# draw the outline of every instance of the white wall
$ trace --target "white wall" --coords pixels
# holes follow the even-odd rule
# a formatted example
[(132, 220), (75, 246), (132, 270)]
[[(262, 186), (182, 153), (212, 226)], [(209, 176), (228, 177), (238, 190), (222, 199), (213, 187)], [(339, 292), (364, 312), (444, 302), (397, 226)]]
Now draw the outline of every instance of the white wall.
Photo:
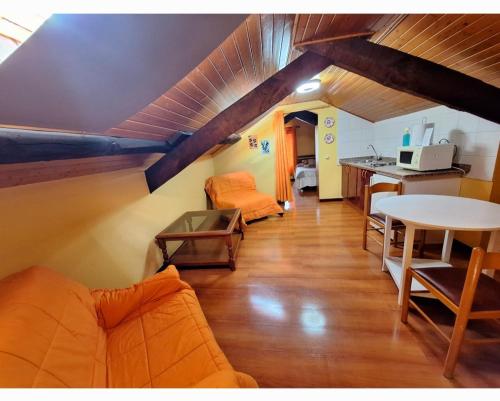
[(423, 118), (427, 118), (427, 123), (434, 123), (434, 136), (433, 143), (437, 143), (441, 138), (445, 138), (458, 146), (458, 151), (454, 161), (459, 163), (470, 164), (471, 170), (467, 177), (491, 182), (493, 174), (500, 138), (500, 125), (481, 118), (468, 113), (456, 111), (445, 106), (438, 106), (429, 109), (373, 123), (340, 110), (338, 115), (339, 149), (339, 158), (363, 156), (374, 154), (367, 147), (371, 142), (379, 154), (389, 157), (395, 157), (397, 147), (401, 145), (404, 128), (410, 128), (415, 124), (421, 123)]
[(340, 159), (367, 155), (373, 155), (372, 150), (367, 149), (368, 145), (373, 142), (374, 138), (373, 134), (374, 124), (368, 121), (341, 110), (338, 110), (337, 124), (338, 128), (338, 156)]
[(373, 143), (376, 149), (385, 156), (396, 157), (396, 148), (401, 145), (402, 137), (405, 128), (421, 122), (423, 118), (427, 118), (427, 123), (435, 123), (433, 143), (437, 143), (441, 138), (445, 138), (458, 146), (458, 152), (454, 161), (472, 165), (471, 171), (466, 177), (488, 181), (492, 179), (500, 137), (500, 125), (486, 120), (468, 113), (456, 111), (445, 106), (439, 106), (429, 109), (373, 123)]

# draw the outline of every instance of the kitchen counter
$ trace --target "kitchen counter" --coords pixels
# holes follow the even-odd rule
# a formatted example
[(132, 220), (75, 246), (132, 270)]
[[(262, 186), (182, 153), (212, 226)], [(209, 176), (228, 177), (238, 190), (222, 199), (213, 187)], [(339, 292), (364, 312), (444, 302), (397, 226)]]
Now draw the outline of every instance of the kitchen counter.
[(371, 171), (375, 173), (402, 180), (422, 179), (433, 176), (462, 176), (466, 174), (470, 171), (471, 166), (462, 164), (453, 164), (453, 168), (441, 170), (423, 171), (417, 171), (404, 169), (395, 165), (397, 159), (385, 157), (380, 162), (393, 163), (392, 165), (376, 166), (371, 166), (367, 163), (365, 161), (372, 158), (369, 156), (363, 156), (365, 157), (360, 157), (340, 159), (339, 162), (342, 165), (347, 165)]
[[(363, 212), (365, 201), (365, 186), (386, 182), (391, 183), (400, 182), (402, 194), (429, 194), (453, 196), (460, 196), (461, 177), (470, 171), (470, 165), (453, 165), (457, 168), (421, 172), (404, 169), (395, 165), (397, 159), (385, 157), (378, 161), (371, 157), (361, 157), (341, 159), (339, 161), (342, 166), (342, 198)], [(440, 231), (427, 232), (426, 243), (442, 243), (444, 234)], [(377, 210), (377, 202), (382, 198), (393, 195), (385, 193), (374, 193), (371, 198), (371, 210)], [(387, 164), (382, 166), (370, 165), (370, 163), (382, 162)]]

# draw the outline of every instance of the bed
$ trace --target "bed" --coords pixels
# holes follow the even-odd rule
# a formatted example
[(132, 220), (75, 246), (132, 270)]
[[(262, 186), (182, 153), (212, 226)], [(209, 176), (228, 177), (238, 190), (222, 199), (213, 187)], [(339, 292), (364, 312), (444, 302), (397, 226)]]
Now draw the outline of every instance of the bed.
[(314, 159), (308, 159), (300, 158), (300, 163), (298, 163), (294, 173), (295, 184), (298, 189), (301, 190), (306, 187), (317, 187), (317, 171), (315, 166)]

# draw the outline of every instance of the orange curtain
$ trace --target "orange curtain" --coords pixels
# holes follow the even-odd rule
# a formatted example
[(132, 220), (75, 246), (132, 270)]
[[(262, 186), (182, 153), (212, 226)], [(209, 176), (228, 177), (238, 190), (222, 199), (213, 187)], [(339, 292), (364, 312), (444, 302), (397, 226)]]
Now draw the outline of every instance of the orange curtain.
[(293, 199), (288, 165), (287, 148), (284, 120), (284, 116), (282, 111), (279, 111), (274, 114), (273, 121), (273, 130), (275, 134), (275, 138), (276, 148), (275, 152), (276, 156), (276, 194), (277, 200), (283, 202), (288, 200), (289, 201)]
[(288, 166), (288, 173), (290, 177), (294, 175), (297, 162), (297, 151), (296, 134), (295, 127), (285, 127), (286, 139), (287, 154)]

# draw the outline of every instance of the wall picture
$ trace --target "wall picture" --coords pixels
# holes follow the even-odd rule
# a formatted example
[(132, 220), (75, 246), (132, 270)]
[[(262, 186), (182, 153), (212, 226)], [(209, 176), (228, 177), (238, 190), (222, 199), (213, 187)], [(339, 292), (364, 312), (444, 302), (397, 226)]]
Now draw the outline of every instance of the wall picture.
[(324, 137), (324, 142), (327, 144), (332, 144), (335, 140), (335, 136), (331, 133), (326, 133)]
[(256, 136), (254, 135), (249, 135), (248, 137), (249, 145), (249, 149), (252, 150), (257, 150), (258, 148), (258, 141)]
[(270, 152), (270, 144), (269, 140), (265, 139), (263, 139), (260, 141), (261, 149), (261, 153), (264, 154), (269, 154)]
[(329, 116), (325, 118), (324, 122), (324, 126), (327, 128), (331, 128), (333, 127), (335, 123), (335, 119), (333, 117)]

